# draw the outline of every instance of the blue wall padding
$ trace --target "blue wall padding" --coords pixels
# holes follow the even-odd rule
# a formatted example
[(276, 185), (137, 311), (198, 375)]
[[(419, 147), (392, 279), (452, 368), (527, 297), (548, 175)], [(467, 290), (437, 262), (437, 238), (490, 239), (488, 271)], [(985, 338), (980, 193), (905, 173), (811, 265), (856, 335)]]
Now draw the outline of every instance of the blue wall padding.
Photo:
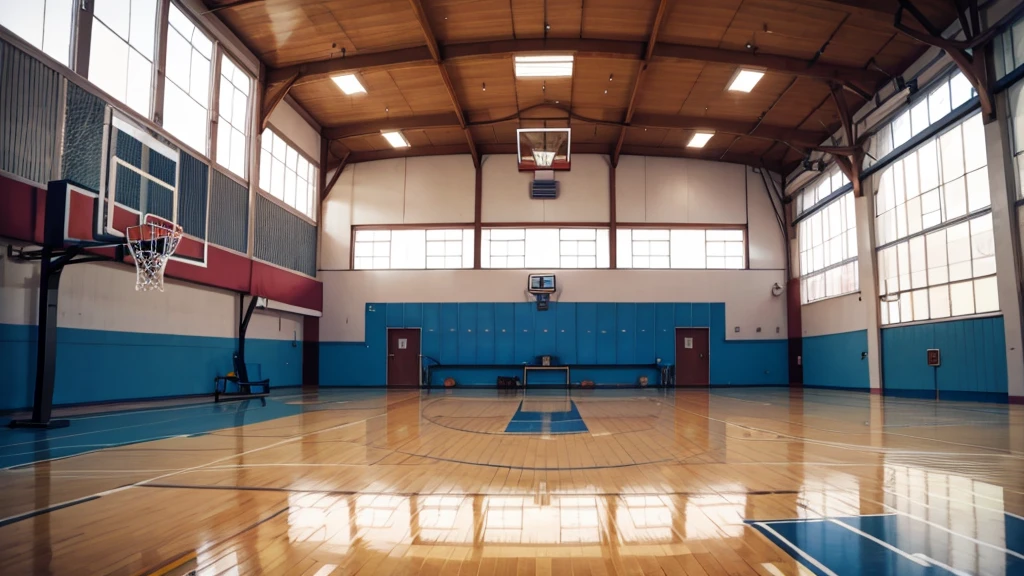
[[(539, 355), (554, 355), (560, 363), (590, 366), (573, 370), (572, 382), (588, 379), (600, 384), (634, 384), (639, 375), (647, 375), (653, 384), (659, 375), (654, 368), (622, 368), (629, 364), (675, 364), (675, 327), (710, 327), (711, 385), (788, 385), (787, 341), (783, 339), (767, 340), (726, 340), (725, 305), (721, 303), (551, 303), (548, 311), (538, 311), (534, 303), (408, 303), (366, 304), (365, 342), (321, 342), (320, 369), (321, 386), (381, 386), (386, 384), (387, 328), (422, 328), (421, 349), (425, 362), (469, 366), (465, 368), (441, 368), (432, 372), (434, 385), (451, 375), (464, 385), (494, 385), (497, 376), (522, 376), (521, 364), (534, 363)], [(530, 383), (556, 383), (565, 378), (562, 373), (531, 373)], [(497, 363), (508, 368), (492, 368)]]
[[(951, 399), (958, 394), (965, 399), (971, 394), (987, 395), (991, 394), (1004, 395), (1008, 393), (1006, 350), (1003, 318), (1000, 316), (886, 328), (882, 330), (882, 366), (885, 391), (920, 391), (927, 397), (933, 397), (936, 389)], [(926, 350), (931, 348), (940, 349), (941, 364), (938, 368), (926, 365)]]
[[(213, 394), (213, 377), (232, 371), (232, 355), (236, 348), (236, 339), (226, 338), (58, 328), (57, 367), (54, 404), (75, 404), (188, 395)], [(30, 408), (34, 391), (36, 326), (0, 324), (0, 411)], [(262, 377), (271, 379), (272, 386), (293, 386), (302, 384), (302, 343), (288, 340), (270, 340), (249, 338), (246, 349), (247, 364), (259, 364)]]
[(806, 337), (802, 339), (804, 378), (804, 385), (811, 387), (830, 387), (864, 389), (870, 388), (868, 365), (868, 359), (862, 355), (868, 351), (867, 330), (854, 331), (820, 336)]

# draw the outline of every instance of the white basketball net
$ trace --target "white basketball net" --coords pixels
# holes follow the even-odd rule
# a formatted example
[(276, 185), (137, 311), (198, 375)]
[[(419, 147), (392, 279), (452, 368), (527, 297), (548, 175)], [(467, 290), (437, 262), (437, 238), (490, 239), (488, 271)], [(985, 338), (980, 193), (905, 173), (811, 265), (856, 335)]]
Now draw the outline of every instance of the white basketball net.
[(534, 160), (536, 166), (546, 168), (552, 166), (555, 155), (555, 151), (539, 150), (534, 150), (532, 153)]
[(182, 228), (172, 222), (153, 216), (148, 215), (142, 224), (128, 227), (126, 231), (127, 243), (132, 257), (135, 261), (137, 272), (136, 291), (163, 290), (164, 271), (169, 258), (175, 252), (183, 233)]

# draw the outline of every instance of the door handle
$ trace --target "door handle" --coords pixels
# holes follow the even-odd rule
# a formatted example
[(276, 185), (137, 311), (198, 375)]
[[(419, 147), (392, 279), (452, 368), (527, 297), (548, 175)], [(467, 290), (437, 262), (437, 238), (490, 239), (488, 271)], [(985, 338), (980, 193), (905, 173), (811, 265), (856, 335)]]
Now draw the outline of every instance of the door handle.
[(699, 356), (700, 359), (703, 359), (704, 358), (704, 354), (702, 353), (700, 353)]
[(389, 352), (388, 357), (393, 358), (395, 357), (395, 354), (391, 353), (390, 354)]

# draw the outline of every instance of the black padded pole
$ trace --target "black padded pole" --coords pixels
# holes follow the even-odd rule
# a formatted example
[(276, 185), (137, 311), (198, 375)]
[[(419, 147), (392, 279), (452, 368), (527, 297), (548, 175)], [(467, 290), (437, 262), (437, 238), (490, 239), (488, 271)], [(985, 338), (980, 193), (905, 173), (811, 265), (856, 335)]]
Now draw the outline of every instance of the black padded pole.
[[(249, 382), (245, 360), (245, 343), (247, 328), (258, 301), (258, 296), (252, 296), (248, 306), (240, 322), (239, 328), (237, 358), (236, 375), (242, 382)], [(244, 295), (240, 295), (241, 301), (244, 301)]]
[(38, 322), (36, 372), (33, 411), (32, 418), (27, 420), (12, 420), (9, 427), (56, 428), (68, 426), (68, 420), (51, 420), (56, 368), (58, 303), (60, 278), (66, 261), (63, 256), (54, 261), (53, 251), (48, 247), (44, 247), (42, 251), (38, 308)]

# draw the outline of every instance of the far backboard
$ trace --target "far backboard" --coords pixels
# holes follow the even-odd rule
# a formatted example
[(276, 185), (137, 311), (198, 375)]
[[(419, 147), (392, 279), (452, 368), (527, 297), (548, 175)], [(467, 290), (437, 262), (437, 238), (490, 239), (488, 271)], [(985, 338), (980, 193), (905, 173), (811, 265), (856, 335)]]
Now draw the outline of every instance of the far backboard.
[(519, 170), (524, 171), (549, 170), (570, 170), (570, 162), (571, 128), (522, 128), (517, 130), (517, 139)]

